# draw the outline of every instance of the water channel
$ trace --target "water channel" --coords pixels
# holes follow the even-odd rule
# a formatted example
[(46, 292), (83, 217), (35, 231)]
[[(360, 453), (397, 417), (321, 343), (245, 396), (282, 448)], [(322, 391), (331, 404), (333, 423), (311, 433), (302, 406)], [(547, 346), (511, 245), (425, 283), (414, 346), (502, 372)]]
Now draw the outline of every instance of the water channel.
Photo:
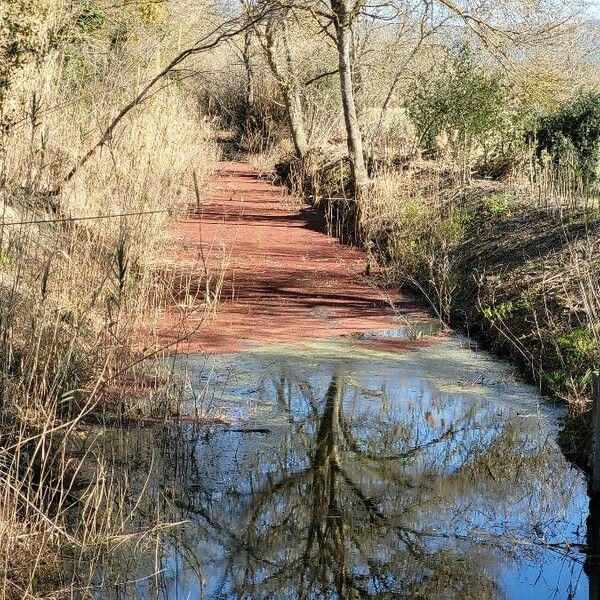
[(131, 427), (106, 433), (102, 447), (113, 467), (126, 473), (131, 491), (144, 491), (143, 500), (131, 499), (134, 530), (175, 522), (150, 539), (123, 545), (99, 564), (94, 582), (96, 598), (225, 599), (352, 599), (357, 598), (472, 599), (597, 599), (593, 559), (585, 556), (589, 502), (585, 476), (565, 459), (556, 441), (564, 408), (541, 397), (534, 388), (517, 381), (508, 364), (472, 347), (464, 337), (439, 335), (430, 330), (400, 329), (293, 344), (250, 349), (240, 354), (176, 357), (175, 368), (189, 379), (183, 412), (204, 417), (205, 422), (153, 427)]

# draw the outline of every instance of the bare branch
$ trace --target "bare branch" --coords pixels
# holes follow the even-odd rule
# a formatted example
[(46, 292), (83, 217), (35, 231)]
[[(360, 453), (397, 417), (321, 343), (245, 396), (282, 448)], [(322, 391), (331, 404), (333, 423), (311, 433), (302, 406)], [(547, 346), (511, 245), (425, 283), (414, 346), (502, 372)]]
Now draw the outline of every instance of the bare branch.
[(232, 18), (220, 24), (200, 39), (191, 47), (179, 53), (169, 64), (150, 80), (140, 93), (121, 109), (105, 130), (98, 142), (94, 145), (83, 155), (62, 180), (58, 187), (47, 194), (53, 196), (59, 195), (64, 185), (70, 182), (77, 173), (99, 149), (106, 145), (111, 139), (116, 128), (130, 111), (147, 100), (157, 83), (173, 72), (176, 67), (190, 57), (211, 50), (223, 42), (229, 40), (255, 26), (274, 10), (272, 6), (265, 5), (250, 17), (246, 14)]

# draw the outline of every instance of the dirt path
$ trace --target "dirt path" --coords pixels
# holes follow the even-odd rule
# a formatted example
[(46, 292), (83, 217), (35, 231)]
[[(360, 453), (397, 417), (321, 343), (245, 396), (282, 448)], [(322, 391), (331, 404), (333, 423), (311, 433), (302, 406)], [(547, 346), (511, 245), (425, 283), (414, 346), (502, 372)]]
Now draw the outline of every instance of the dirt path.
[(249, 346), (391, 328), (406, 324), (405, 318), (424, 321), (428, 317), (414, 300), (397, 292), (386, 293), (376, 289), (362, 274), (367, 263), (364, 253), (341, 244), (324, 233), (324, 219), (306, 206), (289, 206), (283, 189), (260, 177), (257, 171), (245, 163), (222, 162), (199, 212), (176, 225), (173, 233), (175, 253), (180, 263), (193, 263), (199, 273), (204, 256), (215, 279), (227, 255), (227, 264), (219, 309), (215, 319), (198, 329), (199, 317), (189, 317), (179, 326), (181, 311), (173, 310), (164, 315), (159, 328), (159, 341), (169, 343), (186, 335), (190, 336), (185, 342), (177, 344), (177, 351), (218, 353), (240, 351)]

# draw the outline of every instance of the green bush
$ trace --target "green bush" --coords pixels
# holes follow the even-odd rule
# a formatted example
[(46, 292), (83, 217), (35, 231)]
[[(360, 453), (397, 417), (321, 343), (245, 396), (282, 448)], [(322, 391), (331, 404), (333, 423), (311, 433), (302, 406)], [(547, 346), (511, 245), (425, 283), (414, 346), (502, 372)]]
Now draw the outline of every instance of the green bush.
[(587, 327), (578, 327), (567, 333), (558, 336), (557, 341), (558, 346), (570, 364), (574, 366), (588, 366), (596, 364), (598, 353), (598, 343), (592, 330)]
[(516, 145), (521, 144), (526, 128), (527, 116), (526, 111), (495, 72), (488, 72), (476, 63), (475, 58), (469, 46), (462, 44), (445, 63), (437, 77), (429, 73), (419, 79), (415, 92), (408, 104), (409, 115), (414, 124), (422, 145), (429, 150), (434, 150), (438, 136), (445, 134), (452, 138), (455, 154), (461, 154), (460, 158), (468, 160), (482, 155), (485, 159), (506, 155), (514, 151)]
[(504, 221), (512, 217), (516, 202), (514, 196), (506, 192), (504, 193), (494, 193), (485, 197), (483, 201), (483, 206), (490, 217)]
[(16, 72), (29, 62), (36, 60), (43, 51), (47, 41), (42, 33), (45, 14), (44, 7), (39, 5), (33, 0), (3, 0), (0, 10), (0, 110), (7, 91), (11, 84)]
[(598, 178), (598, 170), (600, 155), (600, 93), (585, 93), (578, 96), (568, 103), (561, 107), (557, 113), (539, 119), (536, 127), (535, 136), (538, 158), (546, 152), (556, 166), (565, 166), (573, 170), (574, 174), (580, 177), (583, 183), (588, 185), (596, 182)]
[(75, 21), (77, 29), (78, 29), (83, 33), (88, 34), (93, 33), (99, 30), (105, 25), (106, 19), (103, 13), (91, 3), (88, 3), (77, 16)]

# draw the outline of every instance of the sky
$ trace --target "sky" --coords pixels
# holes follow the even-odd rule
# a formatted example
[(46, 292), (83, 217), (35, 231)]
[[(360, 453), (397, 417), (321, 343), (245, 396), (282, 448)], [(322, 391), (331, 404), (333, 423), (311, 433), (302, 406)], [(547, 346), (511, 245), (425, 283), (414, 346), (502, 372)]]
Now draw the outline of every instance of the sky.
[(595, 15), (600, 17), (600, 0), (590, 0), (590, 9)]

